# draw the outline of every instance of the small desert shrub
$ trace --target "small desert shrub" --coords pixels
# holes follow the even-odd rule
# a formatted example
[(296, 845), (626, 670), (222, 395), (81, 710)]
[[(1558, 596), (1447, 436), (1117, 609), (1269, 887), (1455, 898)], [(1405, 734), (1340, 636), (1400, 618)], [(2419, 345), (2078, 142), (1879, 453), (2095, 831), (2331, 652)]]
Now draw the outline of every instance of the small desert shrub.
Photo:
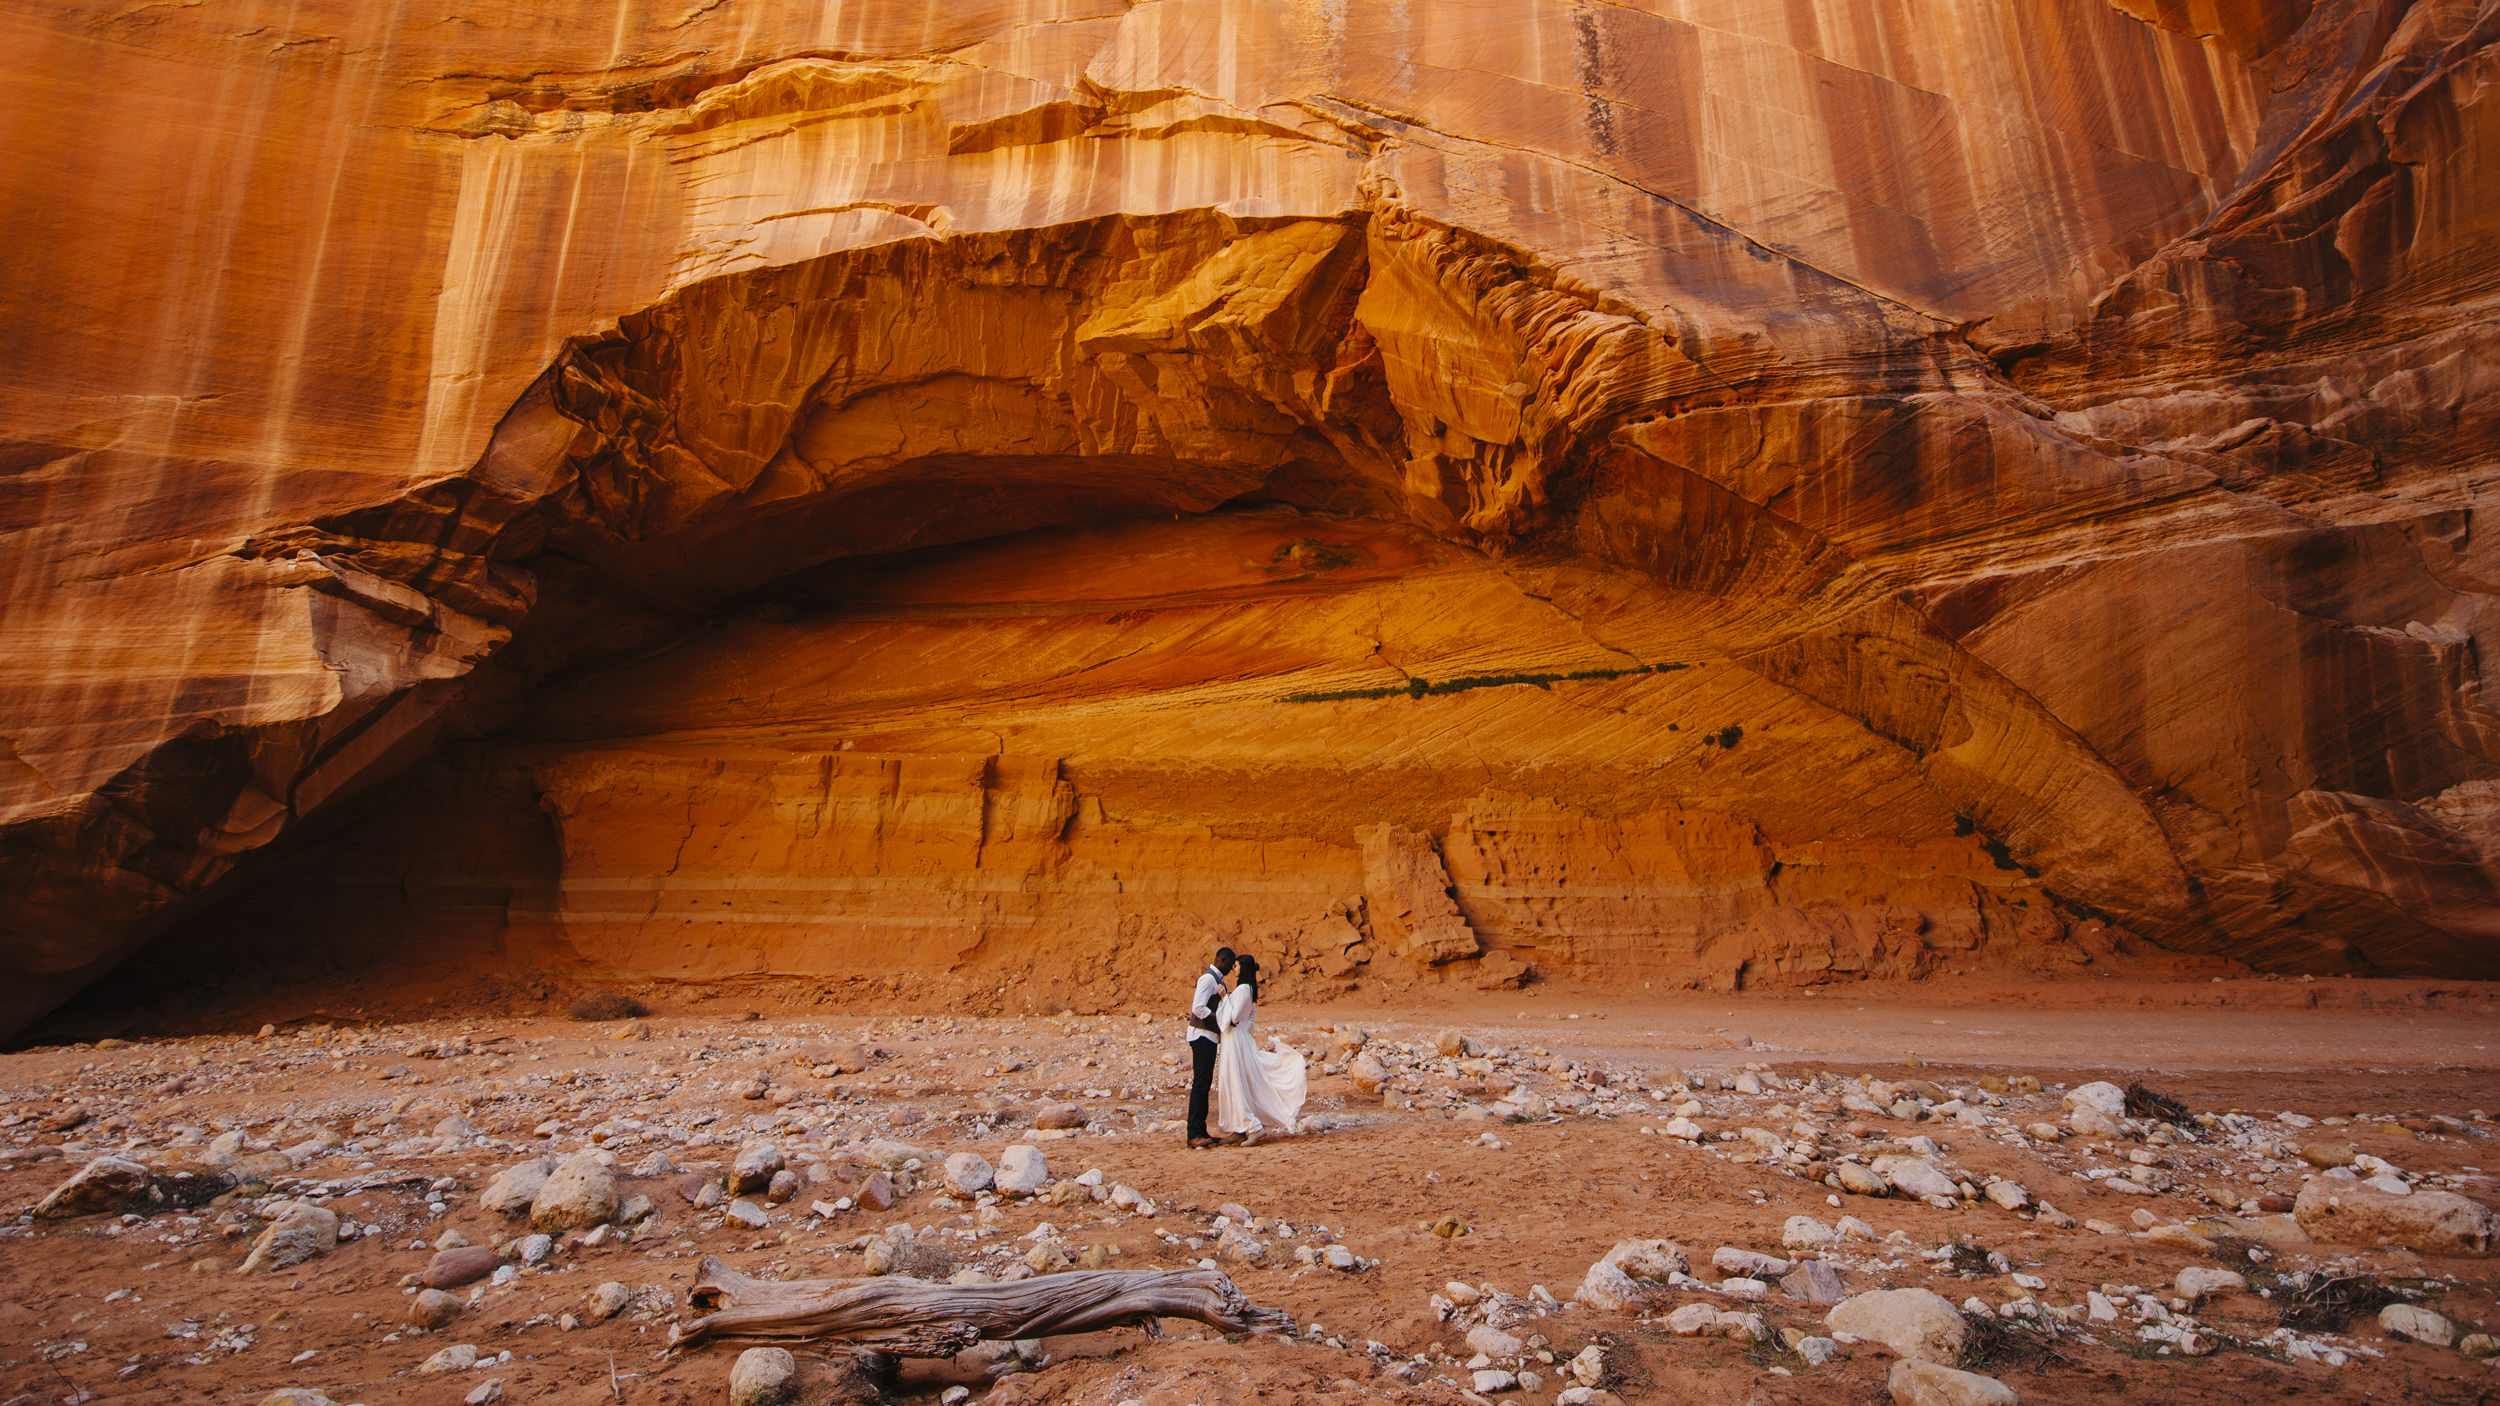
[(626, 1019), (648, 1015), (648, 1008), (638, 1000), (618, 992), (604, 991), (580, 997), (569, 1006), (568, 1013), (573, 1020), (591, 1022)]

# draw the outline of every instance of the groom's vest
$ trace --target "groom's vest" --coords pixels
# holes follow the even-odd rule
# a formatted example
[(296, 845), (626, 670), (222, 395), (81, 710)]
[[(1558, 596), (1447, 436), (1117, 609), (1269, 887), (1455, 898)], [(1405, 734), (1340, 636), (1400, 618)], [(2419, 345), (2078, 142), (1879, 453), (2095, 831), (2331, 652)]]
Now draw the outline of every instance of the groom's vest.
[[(1211, 964), (1205, 971), (1218, 977), (1218, 995), (1215, 1002), (1210, 1002), (1208, 1015), (1200, 1018), (1193, 1011), (1187, 1016), (1186, 1023), (1192, 1028), (1215, 1034), (1220, 1034), (1214, 1018), (1216, 1004), (1222, 1000), (1221, 987), (1221, 973)], [(1193, 983), (1193, 1003), (1195, 987)]]

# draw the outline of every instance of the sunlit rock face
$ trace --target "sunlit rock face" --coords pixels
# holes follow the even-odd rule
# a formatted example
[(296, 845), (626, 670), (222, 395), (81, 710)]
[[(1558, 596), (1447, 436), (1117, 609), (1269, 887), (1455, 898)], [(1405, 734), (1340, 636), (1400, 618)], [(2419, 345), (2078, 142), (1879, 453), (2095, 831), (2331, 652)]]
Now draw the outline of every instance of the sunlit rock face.
[(606, 972), (1086, 982), (1208, 933), (1257, 933), (1314, 977), (1516, 983), (1529, 969), (1725, 987), (2010, 966), (2072, 970), (2129, 938), (2274, 968), (2500, 976), (2500, 721), (2481, 698), (2500, 539), (2480, 518), (2494, 473), (2500, 141), (2495, 5), (2027, 0), (1754, 3), (536, 4), (421, 17), (380, 5), (22, 6), (0, 18), (9, 354), (0, 371), (0, 958), (0, 1026), (19, 1026), (158, 934), (436, 924)]

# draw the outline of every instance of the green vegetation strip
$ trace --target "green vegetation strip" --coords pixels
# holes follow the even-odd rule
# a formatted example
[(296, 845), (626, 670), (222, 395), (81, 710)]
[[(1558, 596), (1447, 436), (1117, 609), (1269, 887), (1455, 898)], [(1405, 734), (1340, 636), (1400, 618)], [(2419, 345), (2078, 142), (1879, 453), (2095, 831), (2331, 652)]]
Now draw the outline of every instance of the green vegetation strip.
[(1286, 703), (1310, 703), (1389, 698), (1400, 696), (1415, 698), (1518, 684), (1547, 688), (1556, 682), (1609, 680), (1644, 675), (1665, 673), (1690, 667), (1682, 663), (1664, 663), (1616, 669), (1597, 669), (1558, 673), (1522, 673), (1470, 676), (1433, 682), (1416, 676), (1397, 686), (1291, 693), (1279, 700)]

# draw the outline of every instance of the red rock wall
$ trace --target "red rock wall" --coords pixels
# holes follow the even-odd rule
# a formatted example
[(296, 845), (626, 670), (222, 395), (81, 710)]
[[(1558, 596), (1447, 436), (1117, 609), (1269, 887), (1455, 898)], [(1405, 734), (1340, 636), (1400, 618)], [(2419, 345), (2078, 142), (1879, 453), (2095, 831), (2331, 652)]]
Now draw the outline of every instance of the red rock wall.
[[(1230, 503), (1405, 525), (1567, 617), (1603, 658), (1694, 664), (1714, 717), (1795, 717), (1813, 766), (1753, 761), (1741, 742), (1698, 789), (1632, 789), (1780, 846), (1856, 842), (1828, 798), (1897, 818), (1883, 843), (1960, 842), (2064, 904), (2163, 943), (2294, 968), (2492, 972), (2494, 762), (2478, 642), (2491, 595), (2476, 536), (2494, 445), (2489, 4), (755, 5), (481, 13), (463, 25), (265, 0), (0, 15), (10, 357), (0, 373), (0, 949), (29, 977), (0, 1013), (15, 1024), (248, 880), (259, 856), (446, 737), (513, 726), (561, 750), (643, 737), (548, 682), (671, 641), (742, 595), (824, 562)], [(1438, 837), (1460, 890), (1476, 798), (1506, 795), (1640, 828), (1625, 806), (1583, 803), (1598, 777), (1685, 766), (1688, 737), (1648, 732), (1611, 753), (1511, 717), (1514, 760), (1279, 827), (1340, 902), (1356, 831), (1391, 823)], [(1985, 893), (1868, 877), (1691, 919), (1695, 954), (1735, 933), (2021, 933)], [(1682, 955), (1682, 919), (1565, 897), (1484, 924), (1553, 932), (1553, 962), (1657, 922)], [(1086, 724), (1046, 748), (938, 737), (949, 703), (878, 755), (1056, 759), (1086, 795)], [(1277, 762), (1207, 745), (1169, 812), (1221, 831), (1262, 814), (1207, 777)], [(1396, 672), (1356, 647), (1239, 674), (1336, 690)], [(1348, 758), (1395, 757), (1404, 716), (1341, 708), (1319, 729)], [(961, 650), (1082, 652), (1102, 636), (958, 632)], [(1357, 645), (1326, 606), (1269, 612), (1275, 637)], [(1206, 561), (1167, 563), (1166, 584), (1213, 599), (1254, 588)], [(1489, 633), (1515, 608), (1485, 597), (1408, 612)], [(765, 775), (824, 751), (796, 733), (748, 738)], [(1172, 892), (1230, 863), (1158, 838)], [(655, 817), (722, 784), (643, 781)]]

